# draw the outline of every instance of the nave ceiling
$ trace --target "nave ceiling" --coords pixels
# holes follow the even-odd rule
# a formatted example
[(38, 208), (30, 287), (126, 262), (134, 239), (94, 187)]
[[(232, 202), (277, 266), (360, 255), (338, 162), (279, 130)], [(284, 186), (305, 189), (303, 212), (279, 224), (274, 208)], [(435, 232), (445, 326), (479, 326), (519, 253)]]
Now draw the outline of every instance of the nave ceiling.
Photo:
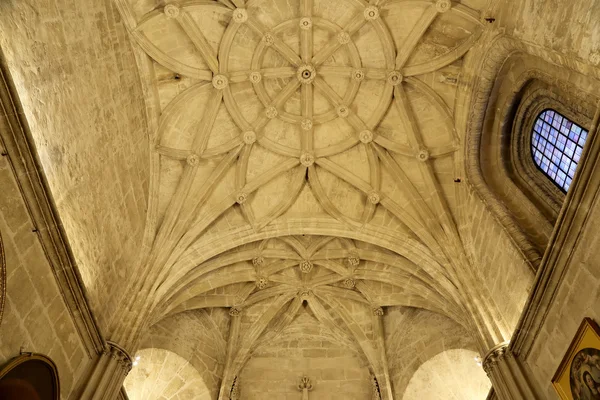
[(156, 116), (148, 227), (150, 246), (140, 278), (131, 283), (131, 292), (142, 294), (131, 299), (123, 324), (114, 326), (114, 335), (133, 345), (144, 339), (140, 332), (178, 314), (208, 309), (229, 308), (231, 316), (245, 315), (224, 361), (221, 394), (232, 385), (258, 344), (279, 337), (304, 309), (337, 336), (337, 342), (357, 353), (380, 383), (385, 398), (393, 398), (389, 370), (377, 319), (386, 307), (412, 307), (443, 315), (471, 335), (470, 348), (483, 348), (498, 341), (507, 332), (486, 298), (474, 289), (477, 281), (459, 234), (463, 172), (462, 139), (455, 128), (454, 113), (464, 56), (484, 33), (483, 1), (371, 1), (353, 0), (243, 1), (133, 2), (117, 1), (134, 41), (150, 57), (137, 59), (147, 95), (148, 113)]

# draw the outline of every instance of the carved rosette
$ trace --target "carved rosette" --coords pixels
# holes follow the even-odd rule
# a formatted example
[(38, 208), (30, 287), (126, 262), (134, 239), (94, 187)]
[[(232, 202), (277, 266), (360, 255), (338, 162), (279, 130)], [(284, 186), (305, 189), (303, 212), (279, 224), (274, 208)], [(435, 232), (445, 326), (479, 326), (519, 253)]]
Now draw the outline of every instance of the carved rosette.
[(313, 268), (313, 264), (312, 262), (308, 260), (304, 260), (304, 261), (300, 263), (300, 269), (302, 273), (307, 273), (311, 272)]
[(337, 36), (338, 42), (343, 45), (347, 44), (350, 42), (351, 38), (348, 32), (342, 31)]
[(346, 278), (343, 282), (344, 287), (351, 289), (355, 287), (355, 281), (353, 278), (349, 277), (350, 278)]
[(313, 25), (312, 20), (310, 17), (305, 17), (300, 20), (299, 25), (301, 29), (306, 30), (310, 29), (312, 26)]
[(243, 140), (245, 144), (250, 145), (256, 142), (257, 136), (256, 138), (256, 133), (253, 131), (247, 131), (243, 133)]
[(233, 19), (236, 23), (241, 24), (247, 21), (248, 19), (248, 14), (246, 9), (242, 8), (238, 8), (233, 11), (232, 16)]
[(262, 75), (261, 73), (257, 71), (254, 71), (249, 74), (249, 79), (251, 83), (256, 84), (260, 83), (262, 79)]
[(219, 90), (225, 89), (228, 85), (229, 82), (227, 77), (224, 75), (218, 74), (220, 75), (215, 75), (212, 80), (213, 87)]
[(354, 252), (351, 252), (348, 256), (348, 260), (347, 258), (348, 264), (352, 267), (356, 267), (358, 266), (360, 262), (360, 258), (358, 254)]
[(278, 115), (277, 107), (271, 106), (266, 109), (266, 115), (269, 119), (273, 119), (277, 117)]
[(352, 78), (355, 80), (360, 82), (361, 81), (365, 79), (365, 74), (363, 70), (361, 69), (355, 69), (352, 74)]
[(388, 74), (388, 76), (387, 80), (390, 85), (395, 86), (399, 85), (403, 81), (403, 77), (401, 73), (398, 71), (393, 71)]
[(372, 191), (367, 195), (369, 202), (375, 205), (377, 205), (381, 200), (381, 198), (378, 192), (374, 191)]
[(300, 163), (305, 166), (308, 167), (309, 167), (314, 164), (315, 160), (314, 156), (310, 153), (306, 152), (307, 153), (303, 153), (300, 157)]
[(310, 119), (303, 119), (301, 123), (301, 126), (303, 130), (307, 131), (312, 129), (313, 127), (313, 121)]
[(436, 10), (440, 13), (444, 13), (450, 10), (452, 6), (451, 0), (438, 0), (436, 3)]
[(267, 287), (268, 283), (268, 279), (265, 277), (258, 277), (256, 281), (256, 287), (260, 290), (261, 290)]
[(200, 161), (200, 157), (197, 154), (193, 153), (189, 155), (186, 160), (187, 164), (191, 166), (196, 166), (198, 165)]
[(247, 193), (241, 192), (236, 195), (236, 202), (241, 205), (242, 204), (244, 204), (247, 200), (248, 196)]
[(255, 267), (259, 267), (264, 265), (265, 261), (264, 257), (260, 256), (256, 256), (258, 257), (253, 258), (252, 262)]
[(263, 43), (267, 46), (271, 46), (275, 43), (275, 39), (273, 35), (269, 33), (266, 33), (263, 37), (262, 39)]
[(173, 3), (171, 3), (164, 6), (163, 12), (168, 19), (174, 19), (179, 17), (180, 13), (180, 7)]
[(419, 161), (423, 161), (423, 162), (428, 160), (430, 156), (429, 153), (426, 149), (420, 149), (418, 153), (417, 154), (417, 158)]
[(348, 106), (344, 105), (339, 105), (336, 110), (339, 117), (344, 118), (348, 117), (349, 115), (349, 110)]
[(373, 132), (369, 130), (364, 130), (359, 133), (359, 139), (362, 143), (367, 144), (372, 142), (373, 138)]
[(378, 19), (380, 14), (379, 15), (379, 10), (377, 7), (373, 6), (369, 6), (365, 8), (364, 12), (364, 16), (367, 21), (372, 21)]

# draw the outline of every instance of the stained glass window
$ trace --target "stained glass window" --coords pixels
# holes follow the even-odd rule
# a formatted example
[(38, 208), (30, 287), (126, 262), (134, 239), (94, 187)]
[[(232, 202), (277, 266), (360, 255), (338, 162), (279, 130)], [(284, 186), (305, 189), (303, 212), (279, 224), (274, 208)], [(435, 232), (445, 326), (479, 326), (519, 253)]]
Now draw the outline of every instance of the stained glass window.
[(584, 145), (589, 132), (554, 110), (547, 109), (538, 116), (532, 132), (531, 144), (532, 156), (537, 166), (560, 188), (565, 192), (569, 189), (582, 153)]

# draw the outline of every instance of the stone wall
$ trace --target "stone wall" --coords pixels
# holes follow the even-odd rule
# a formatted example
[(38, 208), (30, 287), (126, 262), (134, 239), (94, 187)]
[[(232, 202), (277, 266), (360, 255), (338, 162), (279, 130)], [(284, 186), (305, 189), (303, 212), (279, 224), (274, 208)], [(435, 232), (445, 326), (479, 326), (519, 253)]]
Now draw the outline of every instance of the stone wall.
[(63, 1), (42, 0), (31, 3), (10, 0), (0, 2), (0, 42), (32, 132), (37, 150), (88, 293), (96, 316), (102, 328), (106, 328), (120, 302), (129, 276), (137, 265), (145, 223), (149, 168), (149, 153), (144, 100), (136, 63), (127, 32), (112, 0), (93, 0)]
[(6, 156), (0, 158), (0, 187), (2, 191), (0, 198), (0, 230), (6, 254), (7, 282), (7, 295), (3, 319), (0, 325), (0, 365), (19, 354), (21, 349), (27, 352), (41, 353), (51, 358), (57, 364), (60, 381), (62, 398), (67, 398), (74, 388), (74, 384), (84, 371), (90, 360), (61, 295), (54, 276), (37, 236)]
[(461, 236), (466, 249), (475, 267), (475, 271), (481, 283), (489, 290), (490, 298), (496, 305), (506, 324), (507, 330), (504, 334), (506, 339), (510, 337), (518, 321), (530, 290), (534, 277), (534, 273), (529, 265), (525, 262), (524, 258), (501, 225), (492, 214), (476, 193), (469, 190), (463, 205), (466, 216), (461, 226)]

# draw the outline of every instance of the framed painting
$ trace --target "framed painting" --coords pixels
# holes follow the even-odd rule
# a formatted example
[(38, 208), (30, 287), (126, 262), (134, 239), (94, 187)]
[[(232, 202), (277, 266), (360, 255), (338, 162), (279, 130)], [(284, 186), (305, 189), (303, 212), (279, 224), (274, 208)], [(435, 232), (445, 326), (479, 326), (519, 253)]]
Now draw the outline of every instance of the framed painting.
[(594, 321), (588, 318), (585, 318), (572, 341), (559, 367), (552, 380), (552, 385), (562, 400), (600, 400), (600, 329)]

